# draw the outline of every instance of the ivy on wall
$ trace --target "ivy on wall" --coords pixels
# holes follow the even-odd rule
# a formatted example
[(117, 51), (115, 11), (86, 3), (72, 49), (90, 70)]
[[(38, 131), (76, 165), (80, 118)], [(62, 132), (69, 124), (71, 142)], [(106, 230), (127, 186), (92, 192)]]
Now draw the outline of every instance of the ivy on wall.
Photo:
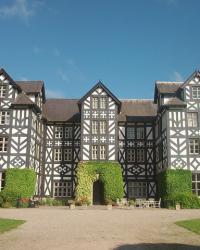
[(92, 201), (92, 192), (93, 182), (97, 181), (98, 180), (102, 182), (104, 187), (104, 200), (110, 200), (115, 201), (118, 199), (122, 199), (124, 195), (122, 172), (120, 164), (117, 162), (79, 162), (77, 170), (77, 182), (78, 180), (76, 191), (76, 200), (88, 199), (91, 203)]

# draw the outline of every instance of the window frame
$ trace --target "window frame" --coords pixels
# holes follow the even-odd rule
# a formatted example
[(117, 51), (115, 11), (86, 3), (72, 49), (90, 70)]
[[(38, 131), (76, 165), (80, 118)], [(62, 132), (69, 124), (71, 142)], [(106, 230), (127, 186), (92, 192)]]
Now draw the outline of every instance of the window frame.
[[(0, 137), (0, 153), (7, 153), (8, 151), (8, 137)], [(2, 151), (1, 149), (2, 147)]]
[(62, 161), (62, 149), (60, 148), (55, 148), (54, 151), (54, 161), (57, 162)]
[(72, 139), (72, 127), (65, 127), (65, 138), (68, 139)]
[[(137, 150), (137, 162), (145, 162), (145, 150), (140, 148), (138, 149)], [(140, 153), (143, 152), (142, 154)]]
[[(55, 139), (59, 139), (63, 138), (63, 127), (60, 126), (56, 126), (55, 129)], [(59, 130), (60, 130), (60, 131), (59, 132)]]
[(53, 189), (53, 197), (57, 198), (70, 197), (68, 198), (72, 197), (72, 182), (70, 181), (66, 181), (54, 180)]
[[(92, 145), (91, 155), (92, 157), (91, 156), (92, 160), (97, 160), (98, 158), (98, 145)], [(96, 152), (95, 154), (93, 153)], [(95, 146), (95, 150), (94, 148)], [(94, 156), (95, 156), (95, 157), (94, 158)]]
[(64, 151), (64, 161), (72, 161), (72, 160), (73, 156), (72, 158), (73, 153), (72, 155), (72, 149), (70, 148), (65, 148)]
[(0, 111), (0, 125), (10, 125), (10, 111), (7, 111), (4, 110)]
[[(106, 146), (104, 145), (100, 145), (100, 150), (99, 148), (100, 156), (100, 160), (106, 160)], [(103, 155), (102, 153), (103, 151)], [(102, 158), (102, 156), (103, 156), (103, 157)]]
[[(106, 121), (105, 120), (101, 120), (100, 122), (99, 120), (99, 125), (100, 131), (99, 131), (101, 135), (104, 134), (106, 134), (107, 126)], [(102, 125), (103, 125), (103, 126), (102, 127)]]
[(99, 103), (100, 109), (106, 109), (107, 107), (107, 98), (105, 97), (100, 97)]
[[(0, 84), (0, 98), (5, 98), (6, 96), (7, 89), (7, 85), (3, 84)], [(4, 89), (3, 90), (3, 88), (4, 88)], [(3, 96), (3, 94), (4, 94), (4, 95)]]
[(128, 190), (128, 195), (129, 199), (138, 198), (146, 198), (147, 196), (147, 182), (143, 181), (139, 181), (133, 182), (135, 181), (129, 181), (127, 186)]
[(135, 139), (135, 127), (131, 126), (133, 127), (129, 126), (127, 128), (127, 139), (133, 139), (131, 140)]
[(144, 127), (137, 127), (136, 130), (136, 135), (137, 139), (142, 140), (144, 139), (145, 135), (145, 131)]
[[(200, 150), (199, 139), (197, 138), (189, 138), (189, 154), (192, 155), (198, 155), (200, 151), (198, 150)], [(192, 145), (193, 149), (191, 151), (191, 147)], [(195, 145), (194, 141), (197, 142)], [(190, 142), (193, 141), (192, 143)]]
[[(190, 128), (194, 127), (198, 127), (198, 112), (187, 112), (187, 123), (188, 127), (192, 127)], [(194, 119), (193, 115), (195, 114), (196, 116), (196, 118)], [(191, 116), (191, 117), (188, 116), (192, 115)], [(196, 126), (195, 123), (195, 121), (196, 122)], [(196, 119), (196, 121), (195, 120)]]
[(200, 173), (192, 173), (192, 192), (198, 196), (200, 196)]
[(92, 135), (97, 135), (98, 133), (98, 121), (97, 120), (93, 120), (92, 123), (91, 130), (92, 128)]
[(98, 97), (92, 97), (92, 109), (96, 109), (94, 110), (98, 109), (99, 103)]
[[(200, 99), (200, 86), (194, 86), (190, 87), (192, 88), (192, 98), (195, 99)], [(196, 93), (196, 98), (194, 95), (195, 91)]]
[(136, 154), (135, 149), (131, 148), (129, 149), (127, 149), (127, 162), (135, 162), (136, 157), (135, 152)]

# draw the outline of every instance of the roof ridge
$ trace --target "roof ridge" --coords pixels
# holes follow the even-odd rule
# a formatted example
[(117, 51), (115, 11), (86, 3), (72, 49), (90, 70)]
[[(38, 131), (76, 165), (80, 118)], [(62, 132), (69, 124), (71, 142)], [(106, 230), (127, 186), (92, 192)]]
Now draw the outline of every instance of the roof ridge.
[(141, 99), (127, 98), (125, 99), (118, 99), (121, 101), (153, 101), (153, 99), (143, 99), (145, 98)]
[(156, 84), (162, 83), (163, 84), (181, 84), (185, 82), (183, 81), (156, 81)]
[(79, 100), (79, 98), (47, 98), (46, 101), (51, 100)]

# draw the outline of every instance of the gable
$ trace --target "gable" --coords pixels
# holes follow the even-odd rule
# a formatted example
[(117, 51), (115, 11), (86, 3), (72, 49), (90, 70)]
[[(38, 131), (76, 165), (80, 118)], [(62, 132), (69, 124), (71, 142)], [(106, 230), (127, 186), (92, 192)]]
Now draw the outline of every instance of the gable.
[(85, 95), (79, 100), (78, 104), (81, 105), (84, 100), (85, 100), (92, 95), (101, 95), (103, 96), (108, 95), (108, 97), (110, 97), (118, 106), (119, 108), (121, 104), (121, 103), (119, 99), (106, 87), (103, 83), (99, 81), (93, 88), (86, 93), (86, 95)]

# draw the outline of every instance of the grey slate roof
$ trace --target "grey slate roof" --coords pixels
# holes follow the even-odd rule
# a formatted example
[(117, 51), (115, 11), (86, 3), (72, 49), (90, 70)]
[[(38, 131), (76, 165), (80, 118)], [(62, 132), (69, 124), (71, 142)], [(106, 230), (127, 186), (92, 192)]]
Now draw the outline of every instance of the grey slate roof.
[(20, 93), (20, 95), (19, 93), (17, 97), (12, 104), (13, 105), (37, 105), (33, 102), (32, 102), (30, 98), (23, 93)]
[(25, 93), (39, 93), (42, 89), (44, 85), (44, 82), (42, 81), (15, 81), (21, 88)]
[(43, 117), (47, 119), (47, 121), (54, 122), (58, 121), (59, 122), (63, 122), (67, 121), (70, 122), (74, 121), (79, 122), (80, 120), (80, 116), (78, 104), (78, 99), (47, 99), (44, 105), (43, 106), (43, 111), (42, 113)]
[(164, 104), (161, 106), (186, 106), (187, 104), (178, 98), (176, 97), (171, 97), (173, 98), (169, 98), (169, 100)]
[(121, 100), (121, 111), (118, 117), (119, 122), (120, 121), (122, 121), (126, 120), (126, 117), (155, 117), (157, 113), (157, 106), (158, 105), (154, 104), (153, 100), (148, 100), (140, 99), (142, 100), (136, 99), (129, 99), (127, 100)]
[(184, 82), (166, 82), (156, 81), (156, 86), (160, 94), (161, 93), (175, 93), (178, 89), (183, 83)]

